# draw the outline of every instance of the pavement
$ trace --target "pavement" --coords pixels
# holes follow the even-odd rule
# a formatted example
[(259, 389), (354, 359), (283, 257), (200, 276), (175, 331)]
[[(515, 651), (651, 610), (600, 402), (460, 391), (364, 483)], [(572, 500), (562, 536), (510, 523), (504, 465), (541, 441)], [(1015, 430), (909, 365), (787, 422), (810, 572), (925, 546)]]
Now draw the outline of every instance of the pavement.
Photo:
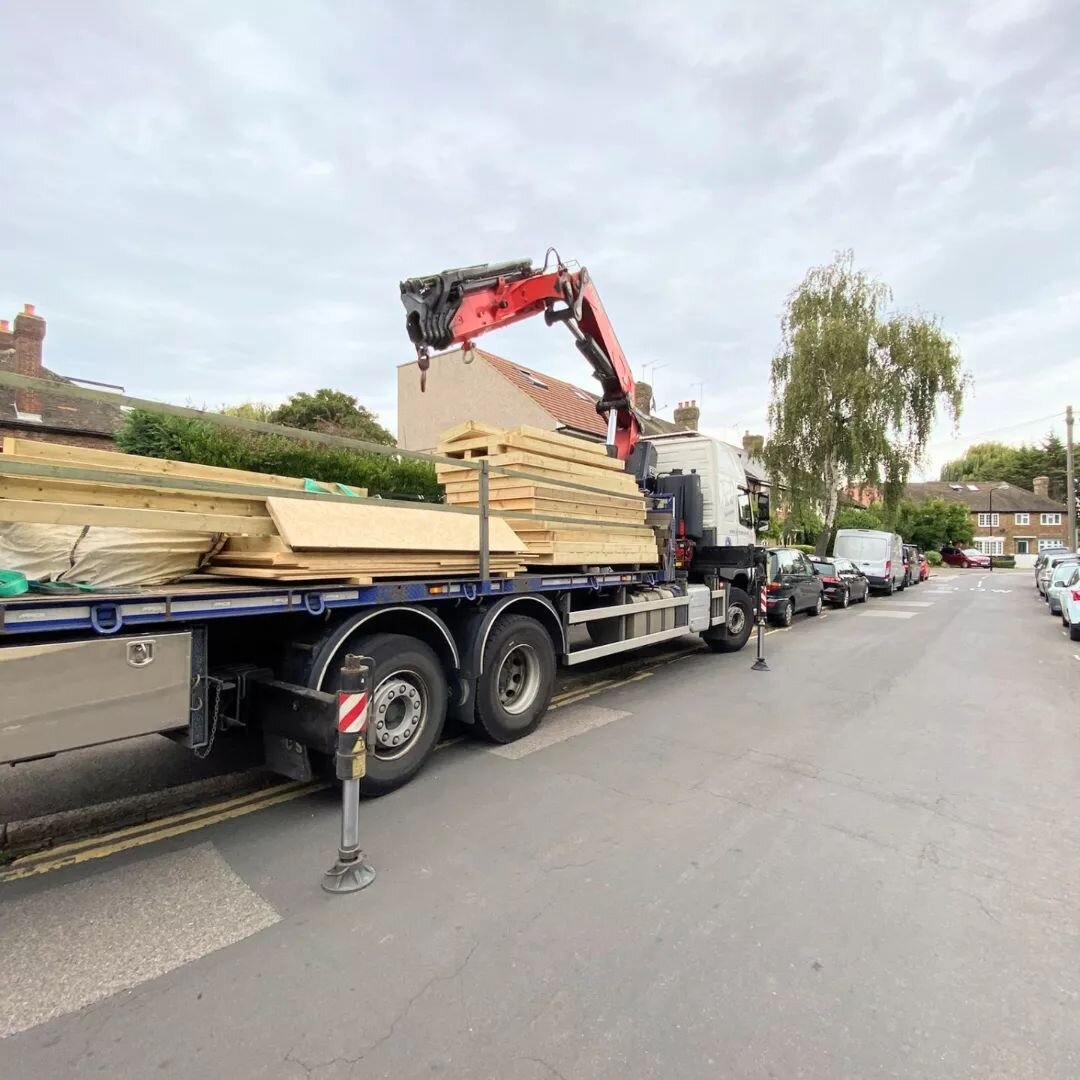
[(1030, 572), (941, 574), (912, 590), (769, 634), (769, 673), (751, 672), (752, 650), (729, 656), (695, 653), (558, 709), (532, 737), (498, 749), (463, 740), (443, 750), (408, 788), (361, 807), (362, 837), (379, 876), (368, 890), (346, 898), (322, 893), (319, 879), (334, 857), (339, 822), (336, 791), (314, 791), (275, 806), (0, 887), (0, 1074), (30, 1080), (63, 1077), (468, 1078), (594, 1080), (713, 1078), (1070, 1078), (1080, 1074), (1080, 800), (1080, 652), (1035, 598)]

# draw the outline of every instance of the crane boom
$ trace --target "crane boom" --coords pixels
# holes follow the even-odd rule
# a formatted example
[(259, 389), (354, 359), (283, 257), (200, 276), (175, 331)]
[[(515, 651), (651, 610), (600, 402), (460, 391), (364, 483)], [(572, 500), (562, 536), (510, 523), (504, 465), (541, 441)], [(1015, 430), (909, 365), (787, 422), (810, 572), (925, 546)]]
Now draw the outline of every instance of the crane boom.
[(400, 287), (409, 338), (416, 347), (423, 390), (432, 349), (440, 350), (459, 344), (467, 348), (480, 335), (543, 313), (547, 325), (565, 322), (603, 389), (596, 410), (608, 420), (608, 443), (614, 446), (618, 459), (627, 460), (640, 436), (640, 421), (634, 406), (634, 378), (597, 291), (585, 267), (572, 271), (559, 260), (555, 270), (535, 269), (530, 260), (471, 266), (402, 281)]

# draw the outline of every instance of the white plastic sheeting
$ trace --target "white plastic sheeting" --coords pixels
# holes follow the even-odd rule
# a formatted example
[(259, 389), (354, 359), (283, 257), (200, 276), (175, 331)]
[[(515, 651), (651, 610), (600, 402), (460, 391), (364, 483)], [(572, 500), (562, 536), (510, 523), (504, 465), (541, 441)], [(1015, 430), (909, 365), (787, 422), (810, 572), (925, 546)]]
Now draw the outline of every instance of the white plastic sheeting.
[(209, 555), (222, 546), (223, 536), (157, 530), (2, 523), (0, 527), (0, 569), (20, 571), (30, 579), (88, 584), (97, 587), (153, 586), (174, 582), (198, 570)]

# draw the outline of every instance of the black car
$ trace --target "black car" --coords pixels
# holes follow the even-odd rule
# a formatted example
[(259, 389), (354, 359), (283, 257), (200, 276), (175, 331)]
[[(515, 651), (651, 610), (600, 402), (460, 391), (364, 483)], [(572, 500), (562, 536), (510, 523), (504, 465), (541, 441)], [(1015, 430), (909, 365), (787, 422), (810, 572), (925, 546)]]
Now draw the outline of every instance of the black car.
[(865, 574), (848, 559), (835, 557), (811, 557), (811, 562), (822, 583), (825, 601), (845, 609), (851, 603), (864, 603), (868, 599), (870, 588), (869, 581)]
[(772, 622), (782, 626), (790, 626), (796, 612), (804, 611), (813, 616), (820, 615), (823, 605), (823, 585), (807, 555), (796, 549), (780, 548), (769, 550), (769, 580), (766, 587), (767, 599), (767, 615)]

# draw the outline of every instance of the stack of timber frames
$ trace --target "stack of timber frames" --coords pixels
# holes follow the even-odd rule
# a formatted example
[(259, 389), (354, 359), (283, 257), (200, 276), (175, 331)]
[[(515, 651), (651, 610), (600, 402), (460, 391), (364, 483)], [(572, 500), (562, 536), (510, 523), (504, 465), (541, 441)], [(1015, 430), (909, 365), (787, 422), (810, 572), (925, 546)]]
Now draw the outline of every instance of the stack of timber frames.
[[(203, 533), (222, 537), (221, 548), (202, 569), (204, 575), (252, 580), (368, 584), (376, 579), (477, 576), (479, 572), (479, 515), (365, 499), (366, 490), (337, 484), (7, 437), (0, 444), (0, 522)], [(523, 568), (518, 552), (525, 547), (507, 524), (490, 522), (491, 574), (508, 577)]]
[[(486, 460), (490, 468), (489, 505), (492, 514), (503, 516), (529, 549), (524, 559), (530, 566), (628, 565), (655, 566), (660, 558), (656, 531), (646, 526), (646, 502), (633, 477), (625, 471), (624, 463), (608, 455), (606, 446), (528, 426), (503, 431), (477, 422), (466, 422), (442, 434), (438, 454), (471, 462)], [(475, 467), (438, 464), (436, 473), (445, 490), (448, 505), (479, 507), (479, 475)]]

